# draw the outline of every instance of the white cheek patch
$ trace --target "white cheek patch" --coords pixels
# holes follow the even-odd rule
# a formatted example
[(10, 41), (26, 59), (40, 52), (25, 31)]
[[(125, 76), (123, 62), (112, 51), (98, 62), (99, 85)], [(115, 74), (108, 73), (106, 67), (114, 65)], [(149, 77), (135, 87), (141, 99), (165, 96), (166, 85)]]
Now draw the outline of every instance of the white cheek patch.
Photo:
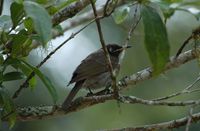
[(109, 49), (110, 54), (113, 50), (112, 48), (109, 48)]

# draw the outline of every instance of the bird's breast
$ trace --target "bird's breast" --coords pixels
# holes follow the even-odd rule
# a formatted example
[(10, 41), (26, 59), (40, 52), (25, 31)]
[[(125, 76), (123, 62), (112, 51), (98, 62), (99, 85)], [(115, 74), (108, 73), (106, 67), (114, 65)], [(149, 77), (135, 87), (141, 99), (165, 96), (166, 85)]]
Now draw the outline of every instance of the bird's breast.
[(110, 72), (104, 72), (106, 73), (102, 73), (102, 74), (91, 77), (85, 80), (82, 86), (84, 88), (89, 88), (93, 90), (105, 87), (110, 86), (112, 81), (111, 79)]

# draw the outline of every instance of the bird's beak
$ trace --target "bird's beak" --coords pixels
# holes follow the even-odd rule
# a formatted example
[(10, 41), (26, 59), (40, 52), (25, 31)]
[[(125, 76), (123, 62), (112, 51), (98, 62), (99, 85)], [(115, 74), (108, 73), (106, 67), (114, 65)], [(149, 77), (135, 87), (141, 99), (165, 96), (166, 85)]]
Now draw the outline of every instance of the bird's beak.
[(116, 52), (122, 52), (122, 51), (132, 47), (133, 46), (128, 45), (126, 46), (121, 48), (115, 51)]
[(127, 46), (123, 48), (125, 49), (133, 47), (130, 45), (127, 45)]
[(120, 50), (122, 51), (132, 47), (131, 45), (126, 45), (128, 46), (123, 46)]

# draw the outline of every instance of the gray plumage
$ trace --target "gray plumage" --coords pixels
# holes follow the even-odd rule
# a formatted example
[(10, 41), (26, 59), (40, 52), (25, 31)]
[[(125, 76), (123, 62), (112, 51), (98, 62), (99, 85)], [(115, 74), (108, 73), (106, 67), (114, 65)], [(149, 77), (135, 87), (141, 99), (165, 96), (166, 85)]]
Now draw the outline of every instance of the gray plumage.
[[(69, 94), (63, 103), (62, 106), (63, 109), (67, 109), (71, 103), (71, 102), (77, 93), (81, 88), (91, 89), (91, 90), (100, 88), (110, 86), (112, 82), (109, 70), (109, 68), (106, 62), (106, 57), (105, 57), (103, 49), (102, 48), (100, 49), (86, 57), (76, 69), (74, 72), (69, 84), (76, 82), (75, 86), (74, 86)], [(114, 70), (119, 69), (119, 65), (118, 64), (119, 60), (119, 56), (123, 49), (124, 48), (120, 46), (115, 44), (110, 44), (106, 46), (108, 51), (109, 52), (112, 65), (112, 66)]]

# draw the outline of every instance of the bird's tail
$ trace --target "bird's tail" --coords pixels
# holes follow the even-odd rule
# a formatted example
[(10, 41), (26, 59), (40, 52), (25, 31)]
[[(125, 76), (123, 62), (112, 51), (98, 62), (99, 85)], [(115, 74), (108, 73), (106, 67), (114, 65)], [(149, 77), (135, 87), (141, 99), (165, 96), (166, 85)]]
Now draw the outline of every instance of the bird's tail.
[(81, 88), (83, 83), (84, 82), (81, 81), (77, 82), (70, 92), (66, 99), (65, 100), (62, 105), (62, 109), (65, 110), (69, 107), (73, 99), (77, 93)]

